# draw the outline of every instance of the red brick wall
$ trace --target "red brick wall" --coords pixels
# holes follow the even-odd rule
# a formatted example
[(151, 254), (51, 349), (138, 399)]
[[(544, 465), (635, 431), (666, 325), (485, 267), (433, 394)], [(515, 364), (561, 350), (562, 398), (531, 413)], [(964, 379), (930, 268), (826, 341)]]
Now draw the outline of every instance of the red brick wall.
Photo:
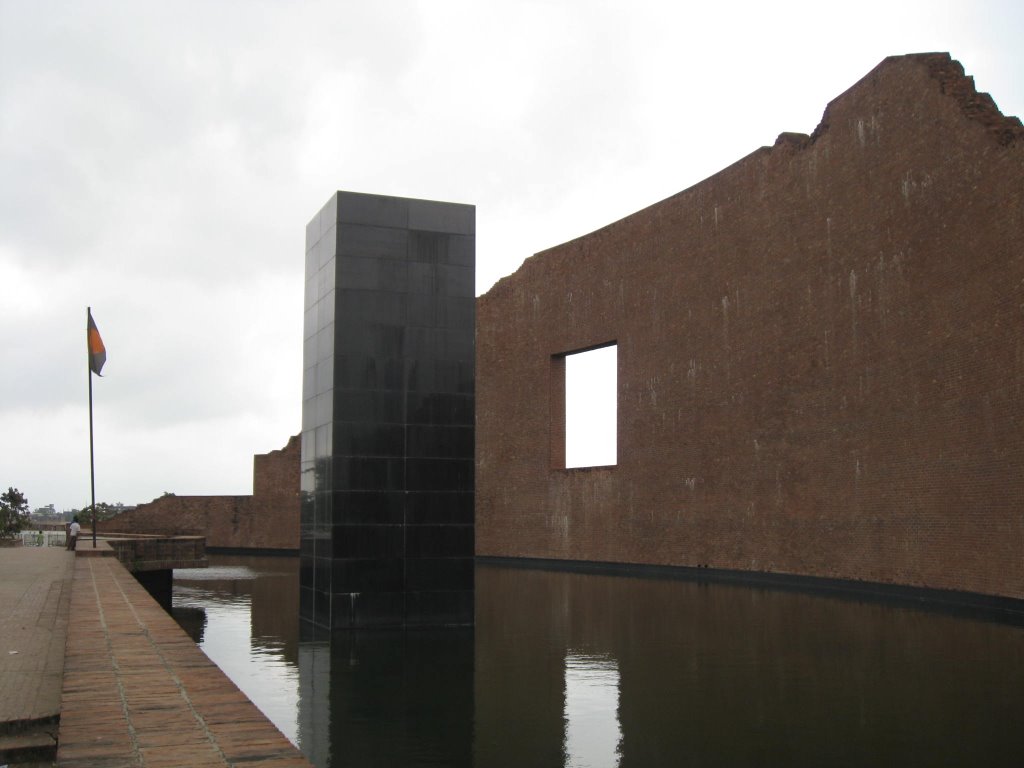
[[(830, 104), (813, 136), (786, 134), (690, 189), (579, 239), (536, 255), (477, 301), (477, 554), (714, 567), (890, 582), (1024, 598), (1024, 129), (999, 111), (947, 55), (890, 57)], [(613, 340), (618, 342), (618, 466), (591, 470), (552, 469), (552, 414), (564, 413), (549, 383), (559, 377), (551, 356)]]
[(299, 550), (299, 438), (293, 435), (283, 449), (254, 457), (254, 495), (247, 496), (164, 496), (113, 518), (101, 527), (102, 532), (125, 532), (170, 535), (205, 535), (207, 548), (241, 548)]

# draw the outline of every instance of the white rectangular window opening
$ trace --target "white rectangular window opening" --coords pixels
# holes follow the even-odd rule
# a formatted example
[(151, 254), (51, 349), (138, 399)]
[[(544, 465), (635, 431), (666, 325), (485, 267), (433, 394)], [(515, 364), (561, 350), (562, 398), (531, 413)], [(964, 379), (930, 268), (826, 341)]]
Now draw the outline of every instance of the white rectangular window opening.
[(572, 468), (617, 465), (617, 344), (565, 355), (565, 468)]

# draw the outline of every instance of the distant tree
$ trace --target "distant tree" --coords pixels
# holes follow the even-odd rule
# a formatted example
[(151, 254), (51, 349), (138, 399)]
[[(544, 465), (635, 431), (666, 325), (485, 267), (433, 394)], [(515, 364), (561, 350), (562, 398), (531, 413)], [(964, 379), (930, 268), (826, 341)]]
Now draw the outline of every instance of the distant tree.
[(10, 486), (7, 491), (0, 495), (0, 538), (11, 538), (17, 535), (29, 522), (29, 512), (27, 499), (23, 493)]
[(97, 519), (101, 522), (107, 520), (116, 515), (120, 511), (117, 506), (106, 502), (99, 502), (95, 505), (95, 509), (90, 505), (86, 505), (79, 514), (82, 522), (94, 523)]

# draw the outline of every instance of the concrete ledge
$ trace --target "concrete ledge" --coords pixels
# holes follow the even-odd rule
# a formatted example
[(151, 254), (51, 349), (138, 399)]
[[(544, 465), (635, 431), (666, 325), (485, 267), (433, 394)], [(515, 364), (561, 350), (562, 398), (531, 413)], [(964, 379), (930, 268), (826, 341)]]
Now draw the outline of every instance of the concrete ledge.
[(98, 540), (94, 549), (91, 542), (84, 543), (80, 542), (74, 551), (75, 557), (116, 557), (116, 552), (106, 540)]

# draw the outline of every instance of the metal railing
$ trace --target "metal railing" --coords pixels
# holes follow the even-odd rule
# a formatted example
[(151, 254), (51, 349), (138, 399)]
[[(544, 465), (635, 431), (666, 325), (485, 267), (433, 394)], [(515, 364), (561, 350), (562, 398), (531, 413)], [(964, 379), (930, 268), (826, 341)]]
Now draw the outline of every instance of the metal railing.
[(66, 544), (66, 533), (63, 531), (33, 531), (29, 530), (19, 532), (19, 537), (23, 546), (42, 547), (64, 547)]

